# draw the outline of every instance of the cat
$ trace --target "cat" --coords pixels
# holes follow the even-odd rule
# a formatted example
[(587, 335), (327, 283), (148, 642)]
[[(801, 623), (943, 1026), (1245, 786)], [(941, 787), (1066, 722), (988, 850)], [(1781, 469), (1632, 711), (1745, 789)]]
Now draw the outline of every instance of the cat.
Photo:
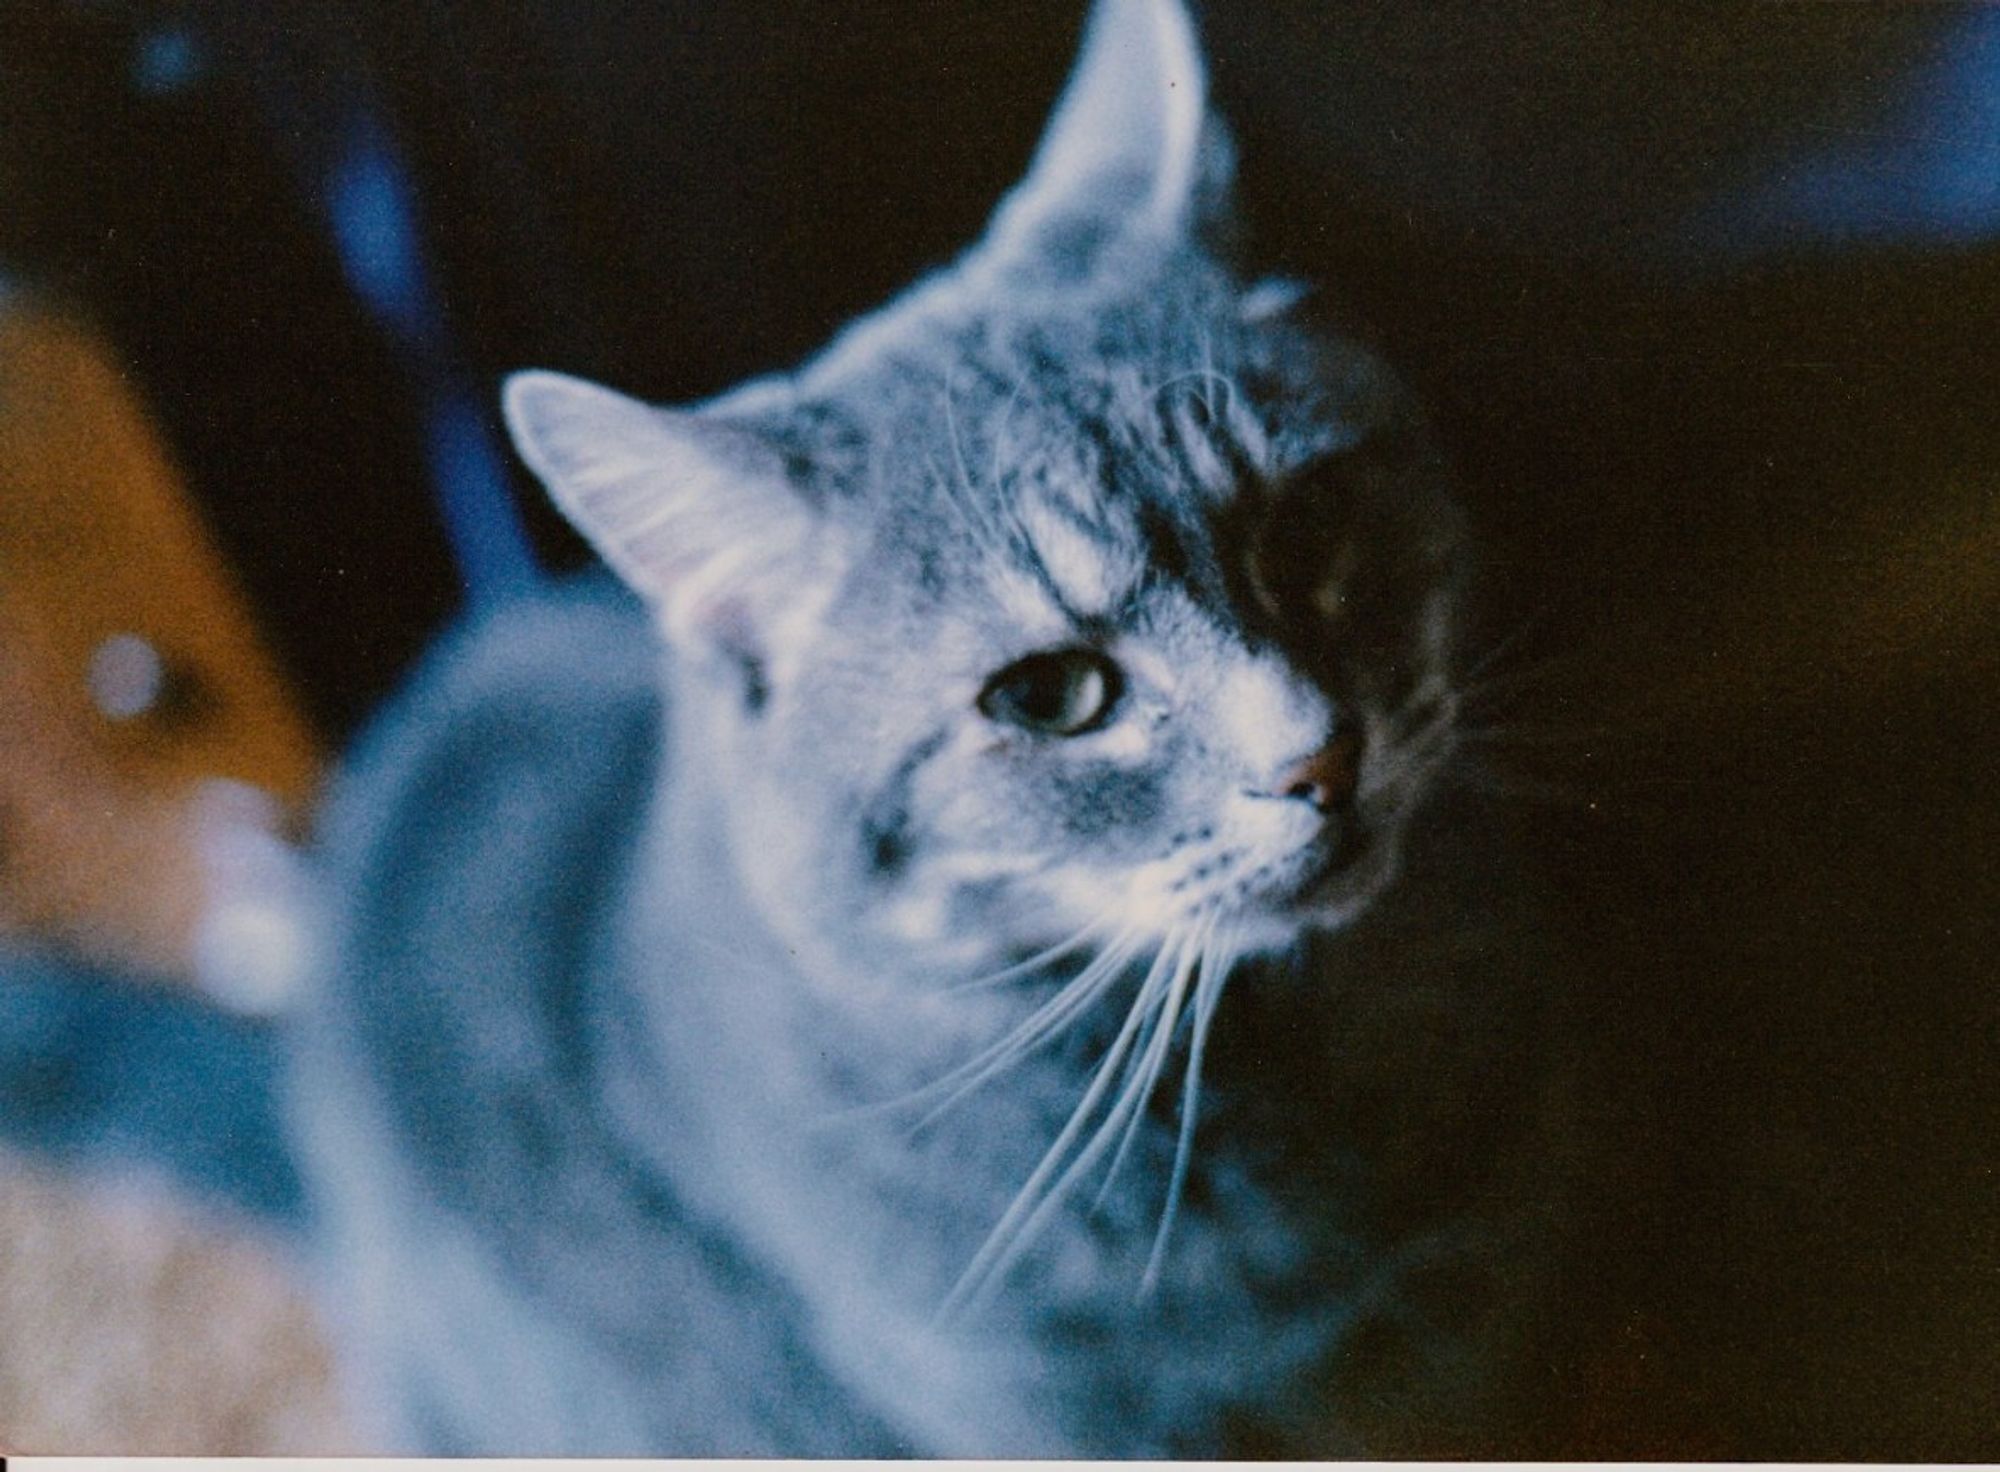
[(1491, 817), (1449, 799), (1466, 535), (1423, 418), (1386, 366), (1319, 324), (1303, 287), (1235, 273), (1229, 142), (1209, 110), (1194, 24), (1176, 0), (1097, 0), (1075, 70), (1027, 173), (965, 256), (843, 332), (802, 367), (672, 410), (548, 371), (512, 376), (503, 405), (519, 453), (617, 578), (492, 615), (448, 641), (352, 754), (323, 821), (327, 961), (290, 1038), (285, 1110), (310, 1211), (310, 1248), (360, 1406), (395, 1449), (435, 1454), (1170, 1456), (1434, 1448), (1504, 1412), (1511, 1370), (1535, 1343), (1561, 1189), (1537, 999), (1557, 964)]

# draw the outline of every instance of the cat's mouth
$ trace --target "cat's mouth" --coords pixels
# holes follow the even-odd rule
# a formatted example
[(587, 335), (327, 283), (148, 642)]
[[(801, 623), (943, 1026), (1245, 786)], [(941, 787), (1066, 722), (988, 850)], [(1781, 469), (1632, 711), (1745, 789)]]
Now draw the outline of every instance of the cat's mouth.
[(1230, 907), (1295, 925), (1335, 926), (1347, 923), (1368, 907), (1393, 881), (1398, 866), (1394, 834), (1378, 826), (1351, 821), (1294, 854), (1243, 875)]
[(1340, 928), (1360, 915), (1391, 885), (1398, 871), (1398, 846), (1394, 827), (1352, 819), (1277, 857), (1254, 861), (1242, 849), (1194, 872), (1210, 882), (1184, 885), (1178, 897), (1194, 911), (1213, 910), (1238, 916), (1252, 934), (1271, 944), (1284, 944), (1306, 928)]

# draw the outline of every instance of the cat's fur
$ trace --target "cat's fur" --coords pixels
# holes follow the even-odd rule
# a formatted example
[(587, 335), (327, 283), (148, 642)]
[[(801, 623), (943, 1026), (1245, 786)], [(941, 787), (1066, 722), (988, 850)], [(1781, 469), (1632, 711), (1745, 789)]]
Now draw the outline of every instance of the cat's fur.
[[(1453, 1415), (1481, 1402), (1528, 1320), (1542, 1210), (1532, 981), (1543, 965), (1480, 825), (1421, 804), (1450, 751), (1457, 526), (1415, 416), (1372, 358), (1308, 325), (1289, 286), (1244, 284), (1223, 260), (1229, 149), (1206, 109), (1191, 26), (1167, 0), (1101, 0), (1079, 67), (1029, 175), (966, 258), (845, 333), (807, 366), (689, 410), (661, 411), (552, 373), (518, 375), (506, 403), (521, 453), (651, 612), (598, 593), (507, 616), (446, 651), (358, 757), (329, 825), (340, 947), (301, 1050), (292, 1106), (354, 1355), (405, 1442), (438, 1453), (1208, 1454), (1232, 1445), (1350, 1452), (1387, 1405)], [(1118, 686), (1105, 718), (1063, 737), (994, 717), (990, 682), (1024, 656), (1082, 647), (1111, 660)], [(1360, 744), (1352, 798), (1300, 778), (1339, 739)]]

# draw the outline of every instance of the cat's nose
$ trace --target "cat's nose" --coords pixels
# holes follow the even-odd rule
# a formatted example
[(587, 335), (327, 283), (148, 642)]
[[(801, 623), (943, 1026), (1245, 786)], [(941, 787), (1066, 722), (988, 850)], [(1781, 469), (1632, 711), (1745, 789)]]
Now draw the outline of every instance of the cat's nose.
[(1293, 768), (1280, 782), (1278, 789), (1283, 796), (1307, 802), (1323, 815), (1330, 815), (1352, 803), (1358, 784), (1362, 741), (1357, 733), (1346, 733), (1334, 739)]

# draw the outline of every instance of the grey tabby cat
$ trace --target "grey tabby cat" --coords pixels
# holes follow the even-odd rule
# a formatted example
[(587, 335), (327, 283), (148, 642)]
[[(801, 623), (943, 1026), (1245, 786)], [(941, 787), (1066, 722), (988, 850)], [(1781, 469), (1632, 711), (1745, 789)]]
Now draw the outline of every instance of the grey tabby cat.
[(338, 1317), (397, 1440), (425, 1452), (1068, 1456), (1357, 1451), (1397, 1415), (1466, 1418), (1529, 1338), (1536, 1237), (1534, 1032), (1515, 1000), (1540, 964), (1475, 823), (1423, 803), (1454, 746), (1453, 605), (1460, 532), (1415, 417), (1383, 368), (1306, 324), (1296, 288), (1240, 280), (1221, 257), (1229, 168), (1188, 16), (1171, 0), (1100, 0), (1079, 65), (1029, 173), (967, 256), (848, 330), (807, 365), (689, 409), (661, 410), (550, 372), (512, 378), (505, 411), (521, 454), (648, 612), (598, 592), (503, 616), (449, 647), (357, 756), (328, 825), (340, 951), (301, 1046), (293, 1104)]

